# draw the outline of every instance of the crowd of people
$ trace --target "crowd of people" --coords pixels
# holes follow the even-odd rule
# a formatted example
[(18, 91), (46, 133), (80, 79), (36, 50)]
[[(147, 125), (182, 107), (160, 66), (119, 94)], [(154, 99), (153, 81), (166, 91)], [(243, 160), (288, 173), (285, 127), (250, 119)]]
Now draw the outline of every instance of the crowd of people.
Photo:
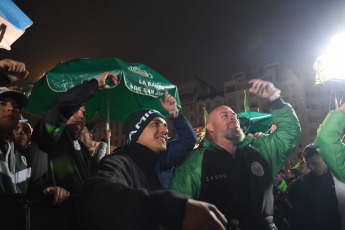
[(123, 131), (127, 143), (125, 147), (106, 156), (107, 143), (111, 136), (111, 131), (106, 129), (101, 142), (95, 149), (91, 142), (92, 136), (85, 123), (85, 104), (101, 88), (107, 88), (106, 79), (118, 84), (117, 75), (106, 72), (65, 92), (52, 103), (41, 120), (32, 128), (29, 122), (19, 114), (28, 103), (27, 97), (21, 93), (5, 87), (28, 76), (24, 63), (4, 58), (0, 64), (0, 220), (11, 229), (202, 229), (239, 229), (243, 230), (308, 229), (345, 229), (345, 146), (342, 139), (345, 122), (345, 105), (334, 111), (330, 112), (318, 130), (315, 142), (305, 147), (301, 155), (301, 161), (294, 167), (289, 168), (287, 177), (283, 167), (300, 138), (301, 132), (299, 121), (292, 106), (281, 98), (280, 91), (272, 83), (258, 79), (249, 80), (250, 87), (249, 92), (268, 101), (276, 130), (269, 134), (259, 133), (247, 136), (243, 133), (236, 113), (228, 106), (219, 106), (209, 113), (206, 122), (206, 135), (196, 148), (197, 137), (192, 126), (177, 106), (176, 99), (165, 90), (164, 97), (159, 99), (162, 107), (171, 115), (172, 122), (178, 133), (177, 137), (168, 139), (167, 119), (155, 108), (145, 108), (132, 112), (124, 122)]

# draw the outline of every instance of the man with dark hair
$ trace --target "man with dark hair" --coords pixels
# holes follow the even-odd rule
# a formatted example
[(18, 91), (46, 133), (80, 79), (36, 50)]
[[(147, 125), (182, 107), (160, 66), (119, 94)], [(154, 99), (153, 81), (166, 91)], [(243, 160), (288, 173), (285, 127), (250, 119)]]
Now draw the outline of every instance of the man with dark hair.
[(191, 200), (186, 196), (172, 191), (164, 190), (155, 171), (156, 165), (162, 152), (166, 151), (167, 145), (167, 135), (168, 131), (166, 121), (163, 115), (154, 109), (141, 109), (129, 115), (124, 124), (123, 131), (127, 140), (127, 144), (124, 150), (103, 158), (95, 175), (86, 182), (81, 193), (78, 212), (80, 227), (84, 229), (123, 229), (127, 230), (138, 229), (161, 229), (165, 227), (176, 229), (225, 229), (226, 220), (216, 207), (207, 203)]
[(277, 186), (278, 190), (285, 192), (286, 188), (287, 188), (287, 184), (285, 180), (285, 178), (286, 174), (284, 170), (280, 170), (277, 175), (276, 178)]
[(25, 149), (28, 150), (30, 145), (32, 133), (32, 128), (30, 124), (27, 119), (23, 118), (22, 114), (20, 117), (21, 117), (17, 125), (13, 131), (13, 134), (17, 143)]
[(290, 228), (296, 230), (320, 230), (329, 229), (336, 230), (345, 229), (344, 221), (345, 215), (345, 185), (333, 177), (326, 164), (313, 144), (310, 144), (305, 147), (302, 154), (303, 159), (310, 171), (293, 183), (289, 193), (289, 199), (292, 204), (292, 209), (290, 217)]
[(0, 193), (26, 193), (28, 186), (31, 173), (31, 164), (29, 155), (14, 140), (12, 132), (16, 127), (20, 118), (19, 110), (25, 107), (28, 103), (28, 99), (20, 92), (10, 90), (2, 86), (6, 85), (25, 78), (29, 72), (27, 71), (24, 63), (9, 59), (2, 59), (0, 62), (0, 164)]
[(298, 141), (301, 132), (298, 120), (291, 106), (285, 103), (280, 97), (280, 90), (276, 89), (272, 83), (258, 79), (254, 79), (249, 82), (252, 86), (248, 91), (270, 101), (273, 122), (277, 125), (277, 130), (270, 134), (257, 137), (245, 136), (241, 128), (235, 112), (229, 106), (219, 106), (208, 115), (206, 125), (208, 136), (204, 138), (202, 145), (188, 154), (183, 164), (177, 168), (173, 177), (170, 188), (178, 192), (190, 195), (194, 199), (205, 201), (216, 205), (225, 215), (229, 221), (238, 222), (241, 230), (254, 229), (276, 229), (273, 220), (273, 178), (283, 166), (288, 157)]
[(108, 79), (117, 84), (117, 79), (114, 74), (106, 72), (89, 81), (85, 81), (81, 84), (69, 90), (60, 96), (50, 107), (46, 112), (44, 117), (37, 123), (34, 129), (32, 140), (32, 155), (33, 165), (32, 182), (36, 188), (52, 186), (60, 187), (68, 191), (67, 195), (72, 194), (76, 195), (79, 194), (81, 187), (97, 164), (97, 160), (91, 158), (88, 148), (76, 138), (85, 124), (85, 117), (86, 113), (84, 105), (100, 88), (108, 87), (105, 82)]
[(288, 169), (288, 179), (286, 179), (286, 183), (288, 187), (290, 183), (291, 182), (296, 179), (297, 179), (299, 174), (297, 170), (292, 168)]
[(18, 144), (14, 140), (12, 131), (17, 125), (20, 117), (19, 110), (28, 104), (28, 99), (22, 94), (15, 91), (11, 91), (4, 87), (0, 87), (0, 164), (0, 193), (26, 193), (28, 188), (29, 180), (31, 173), (31, 165), (30, 158), (27, 152)]

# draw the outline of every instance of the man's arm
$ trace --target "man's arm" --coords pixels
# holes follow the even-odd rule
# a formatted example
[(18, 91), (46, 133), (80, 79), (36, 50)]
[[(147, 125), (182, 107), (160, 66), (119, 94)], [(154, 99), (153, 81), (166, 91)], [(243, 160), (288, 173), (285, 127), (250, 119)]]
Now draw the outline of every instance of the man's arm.
[(195, 145), (197, 138), (193, 128), (185, 116), (180, 111), (176, 118), (172, 118), (173, 124), (176, 130), (177, 130), (178, 136), (173, 140), (167, 144), (167, 150), (165, 154), (164, 153), (165, 158), (164, 165), (162, 165), (163, 168), (168, 169), (173, 167), (179, 164), (184, 159), (188, 152), (192, 150)]
[(338, 109), (340, 110), (331, 111), (320, 126), (317, 131), (317, 135), (314, 144), (317, 149), (325, 162), (334, 176), (341, 182), (345, 183), (345, 146), (342, 140), (342, 136), (345, 125), (345, 103)]
[(251, 143), (251, 146), (259, 152), (269, 164), (272, 169), (272, 176), (274, 177), (282, 167), (293, 149), (297, 144), (301, 134), (301, 128), (297, 117), (292, 107), (284, 102), (280, 97), (280, 91), (274, 87), (272, 83), (259, 80), (253, 80), (248, 83), (253, 83), (253, 87), (248, 91), (262, 97), (270, 100), (272, 118), (272, 122), (277, 125), (277, 130), (268, 135), (260, 136)]
[(110, 73), (105, 73), (92, 80), (83, 82), (82, 84), (74, 87), (63, 94), (54, 102), (52, 104), (48, 110), (47, 110), (45, 115), (39, 123), (33, 134), (33, 140), (37, 142), (39, 146), (42, 150), (46, 151), (56, 143), (60, 138), (68, 120), (73, 114), (76, 111), (82, 106), (97, 92), (99, 88), (105, 88), (105, 79), (111, 79), (116, 85), (117, 83), (116, 76)]
[(188, 154), (185, 160), (175, 171), (171, 181), (169, 189), (185, 194), (189, 195), (193, 199), (197, 199), (199, 196), (201, 188), (201, 172), (203, 156), (203, 149), (201, 148), (193, 151)]
[(152, 192), (133, 184), (133, 177), (131, 167), (125, 157), (117, 155), (109, 155), (101, 163), (95, 176), (91, 177), (85, 184), (80, 197), (80, 201), (78, 207), (78, 213), (81, 226), (85, 229), (142, 229), (154, 229), (160, 225), (172, 227), (178, 229), (218, 229), (224, 229), (226, 221), (223, 215), (213, 206), (209, 204), (201, 202), (188, 200), (187, 196), (172, 191), (162, 190)]
[(167, 149), (166, 153), (163, 154), (163, 159), (160, 163), (160, 170), (164, 170), (169, 169), (175, 166), (180, 163), (184, 159), (188, 152), (192, 150), (195, 145), (197, 138), (193, 128), (189, 122), (183, 114), (177, 108), (177, 104), (175, 98), (168, 94), (167, 90), (165, 90), (165, 100), (160, 99), (161, 105), (168, 113), (172, 115), (173, 124), (178, 133), (178, 137), (172, 141), (168, 142)]

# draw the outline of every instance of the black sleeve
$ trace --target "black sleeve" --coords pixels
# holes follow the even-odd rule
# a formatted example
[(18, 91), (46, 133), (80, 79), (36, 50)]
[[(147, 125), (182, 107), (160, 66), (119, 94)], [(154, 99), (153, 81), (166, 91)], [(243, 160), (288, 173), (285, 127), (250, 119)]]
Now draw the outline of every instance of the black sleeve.
[(82, 84), (75, 87), (69, 90), (60, 96), (57, 100), (53, 102), (49, 109), (46, 112), (45, 116), (39, 122), (35, 127), (32, 138), (32, 140), (37, 142), (39, 147), (44, 151), (48, 151), (48, 149), (54, 145), (60, 138), (68, 120), (73, 114), (76, 111), (88, 101), (98, 90), (98, 83), (96, 79), (91, 79), (93, 80), (83, 82)]
[(2, 87), (6, 85), (11, 83), (10, 79), (9, 79), (7, 74), (5, 70), (4, 69), (0, 67), (0, 87)]
[(95, 176), (91, 177), (85, 184), (81, 193), (77, 212), (82, 229), (124, 229), (128, 230), (135, 229), (155, 229), (161, 225), (180, 229), (184, 218), (187, 201), (187, 196), (171, 191), (164, 190), (154, 191), (149, 191), (137, 185), (133, 184), (133, 170), (126, 157), (111, 155), (103, 159)]
[(283, 108), (286, 104), (286, 102), (280, 97), (275, 100), (269, 103), (272, 109), (279, 109)]

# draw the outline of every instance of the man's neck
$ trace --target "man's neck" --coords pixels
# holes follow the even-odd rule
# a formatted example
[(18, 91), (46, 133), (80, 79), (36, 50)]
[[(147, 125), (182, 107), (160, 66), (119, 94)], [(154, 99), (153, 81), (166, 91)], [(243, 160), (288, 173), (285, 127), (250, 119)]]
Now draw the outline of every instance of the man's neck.
[(236, 152), (237, 150), (237, 145), (233, 144), (232, 141), (225, 139), (221, 139), (219, 140), (215, 140), (214, 142), (219, 146), (226, 150), (234, 159), (235, 157)]

